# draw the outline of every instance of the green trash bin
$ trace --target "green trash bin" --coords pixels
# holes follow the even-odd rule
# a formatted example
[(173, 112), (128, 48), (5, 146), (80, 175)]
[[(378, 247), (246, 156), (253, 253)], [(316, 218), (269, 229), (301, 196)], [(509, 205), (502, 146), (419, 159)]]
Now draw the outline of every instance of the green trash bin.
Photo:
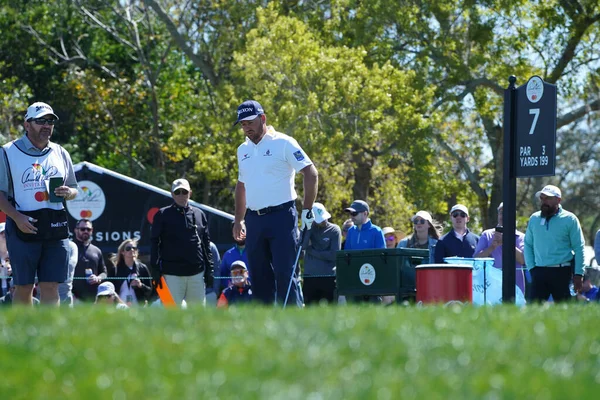
[(383, 295), (394, 295), (401, 299), (415, 297), (416, 291), (415, 266), (429, 262), (429, 250), (425, 249), (392, 248), (386, 249), (350, 250), (338, 251), (336, 257), (336, 281), (338, 294), (346, 296)]

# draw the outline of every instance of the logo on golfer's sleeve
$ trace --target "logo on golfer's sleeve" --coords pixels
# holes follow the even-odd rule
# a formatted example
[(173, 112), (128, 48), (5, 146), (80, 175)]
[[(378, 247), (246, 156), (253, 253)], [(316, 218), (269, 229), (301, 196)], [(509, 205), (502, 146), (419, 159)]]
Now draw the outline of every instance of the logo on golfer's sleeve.
[(298, 160), (296, 161), (301, 161), (305, 158), (302, 152), (301, 151), (297, 151), (293, 153), (294, 157)]
[(374, 268), (371, 264), (367, 263), (362, 265), (359, 271), (359, 277), (364, 286), (368, 286), (372, 284), (375, 280), (376, 276), (376, 273)]

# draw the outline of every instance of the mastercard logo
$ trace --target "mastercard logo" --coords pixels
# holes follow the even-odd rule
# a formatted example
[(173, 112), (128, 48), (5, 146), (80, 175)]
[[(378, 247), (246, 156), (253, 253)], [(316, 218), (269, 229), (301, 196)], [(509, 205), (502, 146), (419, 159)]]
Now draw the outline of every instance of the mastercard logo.
[(34, 198), (39, 202), (48, 201), (49, 199), (49, 194), (45, 191), (40, 191), (35, 193)]
[(81, 210), (80, 213), (80, 217), (83, 218), (87, 218), (87, 219), (91, 218), (93, 214), (91, 210)]

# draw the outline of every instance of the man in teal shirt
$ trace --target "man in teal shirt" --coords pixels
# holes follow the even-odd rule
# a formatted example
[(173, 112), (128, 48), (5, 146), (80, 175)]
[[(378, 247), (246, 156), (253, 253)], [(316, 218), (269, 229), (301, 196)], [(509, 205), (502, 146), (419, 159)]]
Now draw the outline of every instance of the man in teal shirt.
[(584, 238), (578, 218), (572, 213), (563, 209), (561, 205), (561, 190), (555, 186), (548, 185), (535, 194), (540, 200), (541, 204), (540, 211), (531, 215), (526, 232), (524, 252), (526, 265), (532, 275), (532, 301), (546, 301), (551, 294), (555, 302), (567, 301), (571, 298), (569, 286), (572, 277), (575, 291), (580, 292), (582, 287), (584, 252)]

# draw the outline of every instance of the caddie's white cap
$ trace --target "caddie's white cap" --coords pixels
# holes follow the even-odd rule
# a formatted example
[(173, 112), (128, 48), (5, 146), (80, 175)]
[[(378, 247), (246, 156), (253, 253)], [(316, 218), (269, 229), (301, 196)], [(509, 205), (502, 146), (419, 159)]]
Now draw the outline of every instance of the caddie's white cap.
[(54, 113), (53, 109), (47, 104), (42, 102), (37, 102), (30, 105), (27, 110), (25, 117), (25, 121), (30, 121), (28, 120), (39, 118), (47, 115), (51, 115), (58, 120), (58, 116)]

